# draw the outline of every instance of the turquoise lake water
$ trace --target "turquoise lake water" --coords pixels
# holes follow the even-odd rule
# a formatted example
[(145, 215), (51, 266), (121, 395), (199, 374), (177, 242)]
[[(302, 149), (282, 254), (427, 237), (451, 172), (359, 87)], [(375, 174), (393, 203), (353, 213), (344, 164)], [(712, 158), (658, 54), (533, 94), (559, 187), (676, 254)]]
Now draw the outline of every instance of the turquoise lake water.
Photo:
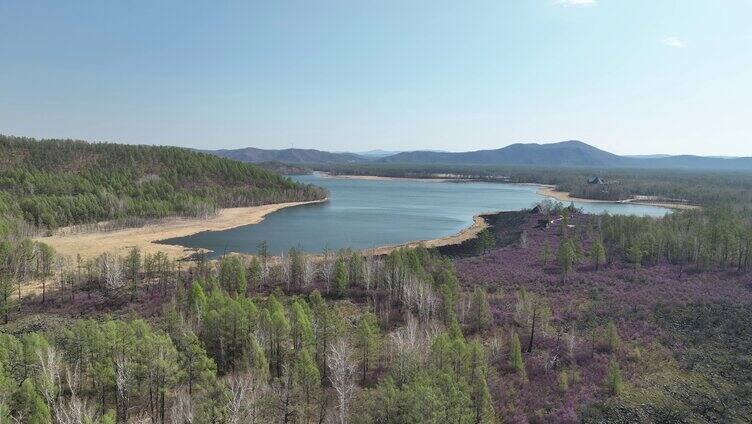
[[(286, 208), (269, 215), (260, 223), (222, 231), (207, 232), (166, 240), (162, 243), (212, 250), (216, 257), (226, 252), (255, 253), (259, 242), (266, 240), (271, 254), (279, 254), (293, 247), (312, 253), (341, 248), (365, 249), (417, 240), (434, 239), (454, 234), (471, 225), (474, 215), (482, 212), (518, 210), (529, 207), (546, 198), (536, 193), (538, 187), (530, 185), (475, 182), (469, 183), (410, 180), (371, 180), (332, 178), (317, 175), (294, 177), (300, 181), (326, 187), (330, 192), (329, 202)], [(653, 216), (662, 216), (670, 211), (664, 208), (631, 204), (575, 202), (575, 205), (591, 213), (631, 214)]]

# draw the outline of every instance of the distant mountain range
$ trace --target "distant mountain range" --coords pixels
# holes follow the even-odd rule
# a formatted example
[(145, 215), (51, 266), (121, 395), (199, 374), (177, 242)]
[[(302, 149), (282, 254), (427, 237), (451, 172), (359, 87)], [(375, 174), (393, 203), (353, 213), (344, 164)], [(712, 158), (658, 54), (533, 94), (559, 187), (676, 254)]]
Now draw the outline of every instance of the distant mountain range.
[(309, 149), (296, 149), (270, 150), (251, 148), (232, 150), (206, 151), (215, 155), (252, 163), (275, 161), (291, 164), (336, 164), (359, 163), (412, 164), (444, 164), (493, 166), (498, 165), (558, 166), (579, 167), (618, 168), (687, 169), (722, 170), (752, 170), (752, 157), (731, 158), (684, 155), (673, 156), (663, 155), (621, 156), (596, 148), (580, 141), (571, 140), (562, 142), (545, 144), (529, 143), (517, 143), (499, 149), (462, 152), (420, 151), (409, 151), (396, 153), (380, 151), (368, 152), (364, 154), (344, 153), (335, 153)]
[(335, 153), (311, 149), (297, 149), (293, 148), (278, 150), (271, 150), (248, 147), (246, 148), (231, 150), (217, 150), (203, 152), (248, 163), (273, 162), (280, 162), (288, 164), (299, 164), (303, 163), (307, 164), (326, 163), (336, 164), (347, 163), (355, 163), (367, 161), (365, 157), (350, 153)]

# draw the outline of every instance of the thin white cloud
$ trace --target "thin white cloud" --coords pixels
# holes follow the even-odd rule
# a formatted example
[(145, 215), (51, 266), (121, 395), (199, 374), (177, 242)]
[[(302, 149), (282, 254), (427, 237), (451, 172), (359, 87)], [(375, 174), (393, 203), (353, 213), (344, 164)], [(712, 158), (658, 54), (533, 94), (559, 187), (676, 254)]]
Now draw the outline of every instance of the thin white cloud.
[(597, 5), (597, 0), (555, 0), (556, 4), (561, 5), (567, 7), (588, 7)]
[(680, 38), (672, 36), (670, 36), (662, 39), (661, 41), (663, 45), (668, 47), (675, 48), (683, 48), (687, 47), (687, 42), (684, 40)]

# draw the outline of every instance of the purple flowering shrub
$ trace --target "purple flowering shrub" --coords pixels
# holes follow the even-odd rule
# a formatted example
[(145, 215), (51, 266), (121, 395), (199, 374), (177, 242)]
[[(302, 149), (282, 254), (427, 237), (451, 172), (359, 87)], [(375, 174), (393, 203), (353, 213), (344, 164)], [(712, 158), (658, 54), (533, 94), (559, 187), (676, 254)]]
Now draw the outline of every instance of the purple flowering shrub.
[[(622, 379), (629, 384), (635, 384), (654, 367), (650, 362), (660, 358), (684, 359), (682, 345), (665, 346), (670, 326), (656, 319), (656, 310), (672, 310), (701, 302), (714, 304), (729, 302), (739, 305), (751, 305), (750, 276), (733, 270), (717, 269), (695, 272), (662, 261), (655, 265), (637, 267), (616, 254), (597, 270), (588, 257), (593, 236), (587, 229), (592, 216), (576, 213), (570, 217), (569, 236), (580, 240), (583, 256), (564, 279), (557, 261), (557, 252), (561, 238), (559, 226), (554, 224), (547, 228), (537, 228), (543, 215), (533, 214), (520, 226), (521, 236), (516, 244), (491, 250), (486, 255), (455, 259), (456, 274), (464, 286), (483, 284), (492, 294), (490, 302), (495, 324), (494, 334), (507, 348), (512, 331), (519, 333), (527, 372), (527, 381), (522, 381), (507, 364), (507, 357), (502, 355), (497, 374), (492, 380), (491, 391), (495, 406), (509, 422), (579, 422), (578, 411), (589, 404), (607, 399), (609, 395), (603, 385), (611, 354), (618, 358)], [(522, 288), (546, 300), (551, 312), (549, 329), (536, 332), (532, 353), (526, 353), (530, 329), (515, 322), (515, 293)], [(605, 333), (608, 322), (616, 324), (621, 342), (615, 353), (607, 346)], [(560, 387), (558, 375), (563, 372), (571, 373), (565, 387)], [(545, 246), (549, 246), (550, 257), (546, 265), (540, 258)]]

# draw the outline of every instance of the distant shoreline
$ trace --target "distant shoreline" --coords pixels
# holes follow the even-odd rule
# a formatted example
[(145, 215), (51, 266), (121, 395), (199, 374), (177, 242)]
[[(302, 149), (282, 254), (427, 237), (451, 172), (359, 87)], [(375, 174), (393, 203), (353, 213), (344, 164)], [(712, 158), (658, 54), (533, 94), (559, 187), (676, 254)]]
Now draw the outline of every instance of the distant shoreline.
[(315, 174), (325, 178), (340, 179), (370, 180), (373, 181), (396, 181), (400, 180), (417, 181), (445, 182), (452, 181), (472, 181), (470, 180), (465, 180), (449, 178), (430, 177), (426, 178), (412, 177), (391, 177), (385, 176), (363, 175), (333, 174), (325, 172), (319, 172)]
[[(592, 199), (573, 197), (567, 192), (557, 191), (556, 186), (548, 184), (532, 183), (513, 183), (539, 187), (536, 194), (563, 202), (604, 203), (626, 203), (638, 205), (661, 207), (676, 210), (684, 210), (699, 209), (700, 206), (688, 204), (632, 199), (617, 201), (612, 200)], [(345, 174), (337, 175), (322, 172), (318, 174), (326, 178), (355, 179), (381, 181), (409, 180), (414, 181), (454, 182), (452, 181), (467, 182), (484, 181), (482, 180), (455, 178), (433, 177), (422, 178), (414, 177), (395, 177), (364, 175), (353, 175)], [(508, 182), (498, 182), (503, 184)]]
[(615, 201), (596, 199), (590, 199), (573, 197), (567, 192), (557, 191), (555, 186), (540, 184), (540, 189), (536, 192), (540, 195), (551, 198), (561, 202), (574, 202), (597, 203), (621, 203), (660, 207), (677, 210), (684, 210), (699, 209), (700, 206), (688, 204), (664, 202), (658, 201), (649, 201), (633, 199), (629, 199), (620, 201)]

